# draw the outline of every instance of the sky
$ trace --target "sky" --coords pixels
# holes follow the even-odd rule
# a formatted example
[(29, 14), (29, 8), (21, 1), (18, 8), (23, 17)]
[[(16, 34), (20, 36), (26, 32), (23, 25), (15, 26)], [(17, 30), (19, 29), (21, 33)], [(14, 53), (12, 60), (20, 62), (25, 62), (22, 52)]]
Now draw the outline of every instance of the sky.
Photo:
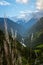
[(24, 17), (25, 15), (26, 14), (34, 12), (42, 11), (43, 9), (43, 0), (0, 0), (0, 17), (4, 17), (4, 15), (5, 13), (7, 17), (19, 16)]

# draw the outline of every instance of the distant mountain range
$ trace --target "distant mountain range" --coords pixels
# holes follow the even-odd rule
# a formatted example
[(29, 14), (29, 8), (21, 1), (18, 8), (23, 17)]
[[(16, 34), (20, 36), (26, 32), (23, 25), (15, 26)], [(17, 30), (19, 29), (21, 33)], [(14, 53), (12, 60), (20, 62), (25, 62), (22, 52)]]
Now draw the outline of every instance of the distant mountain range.
[[(33, 18), (26, 23), (24, 22), (26, 21), (21, 19), (16, 22), (13, 21), (8, 18), (6, 18), (7, 28), (8, 26), (8, 29), (9, 33), (12, 27), (15, 32), (16, 29), (18, 33), (22, 36), (23, 36), (27, 29), (31, 27), (36, 21), (37, 20)], [(0, 18), (0, 29), (4, 30), (4, 18)], [(17, 23), (18, 21), (19, 23), (19, 24)], [(35, 21), (35, 22), (34, 23), (34, 21)], [(21, 22), (22, 23), (20, 23), (20, 22)]]
[[(15, 32), (16, 29), (18, 33), (21, 34), (23, 29), (23, 26), (16, 23), (8, 18), (6, 18), (6, 21), (9, 33), (11, 31), (11, 27)], [(3, 30), (4, 30), (4, 18), (0, 18), (0, 29)]]
[[(43, 18), (43, 11), (38, 11), (40, 12), (35, 12), (34, 14), (34, 12), (26, 15), (24, 18), (12, 17), (10, 19), (23, 26), (24, 28), (24, 30), (22, 32), (25, 32), (33, 26), (42, 16)], [(25, 33), (23, 33), (23, 34), (24, 34)]]
[[(43, 17), (41, 17), (31, 28), (27, 30), (26, 36), (25, 39), (25, 44), (27, 44), (27, 45), (32, 47), (39, 44), (43, 44)], [(32, 40), (31, 41), (31, 39), (32, 39)]]
[[(33, 25), (37, 23), (38, 20), (42, 17), (43, 17), (43, 12), (41, 12), (43, 11), (39, 12), (28, 14), (24, 17), (26, 18), (21, 18), (15, 17), (7, 18), (7, 22), (6, 20), (8, 28), (9, 32), (11, 27), (12, 27), (14, 31), (17, 30), (19, 34), (21, 34), (23, 37), (24, 33), (27, 33), (27, 30), (30, 30)], [(4, 18), (0, 18), (0, 29), (3, 29), (4, 27)], [(28, 32), (29, 32), (30, 31), (28, 31)]]
[(31, 18), (39, 19), (39, 18), (43, 17), (43, 11), (37, 11), (39, 12), (28, 13), (30, 14), (25, 14), (25, 15), (24, 19), (23, 17), (16, 16), (12, 17), (9, 17), (10, 19), (19, 24), (20, 23), (22, 22), (20, 21), (21, 19), (23, 23), (27, 23), (30, 19), (31, 21)]
[[(10, 18), (6, 18), (7, 27), (8, 27), (8, 32), (10, 32), (11, 31), (11, 27), (14, 30), (14, 33), (17, 30), (18, 40), (21, 40), (22, 37), (26, 37), (26, 38), (33, 33), (33, 34), (36, 34), (36, 32), (39, 32), (43, 30), (43, 12), (38, 12), (33, 14), (33, 16), (30, 15), (31, 17), (30, 19), (28, 19), (29, 17), (27, 16), (26, 20), (22, 18), (19, 18), (19, 19), (16, 18), (16, 19), (13, 20), (13, 19)], [(4, 18), (0, 18), (0, 28), (1, 30), (4, 30)], [(16, 20), (16, 21), (15, 21)], [(30, 38), (29, 38), (30, 39)], [(26, 42), (27, 42), (27, 41)], [(27, 44), (28, 44), (28, 43)]]
[(43, 17), (39, 19), (31, 28), (27, 30), (28, 32), (28, 34), (30, 34), (38, 32), (42, 30), (43, 30)]

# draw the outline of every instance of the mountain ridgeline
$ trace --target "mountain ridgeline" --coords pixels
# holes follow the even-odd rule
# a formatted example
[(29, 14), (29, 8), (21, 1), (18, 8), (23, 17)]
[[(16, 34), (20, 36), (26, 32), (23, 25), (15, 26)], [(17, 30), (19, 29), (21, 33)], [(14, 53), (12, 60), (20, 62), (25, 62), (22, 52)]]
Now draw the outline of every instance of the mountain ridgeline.
[(30, 34), (33, 33), (40, 31), (39, 32), (42, 30), (43, 30), (43, 17), (39, 19), (30, 29), (31, 30), (27, 30), (29, 34), (30, 32)]
[[(29, 46), (33, 47), (39, 44), (43, 44), (43, 17), (39, 19), (31, 28), (27, 30), (25, 41), (25, 43)], [(33, 35), (32, 43), (31, 41), (32, 33)]]
[[(5, 20), (7, 24), (7, 28), (9, 33), (10, 32), (12, 27), (14, 31), (17, 30), (19, 34), (21, 34), (23, 29), (23, 26), (20, 25), (16, 23), (8, 18), (5, 19)], [(4, 22), (4, 18), (0, 18), (0, 29), (4, 31), (4, 24), (5, 26)]]
[[(17, 31), (20, 35), (24, 37), (24, 33), (26, 33), (27, 29), (30, 29), (37, 21), (37, 19), (35, 18), (31, 18), (26, 24), (25, 20), (19, 19), (19, 21), (18, 19), (16, 23), (15, 21), (8, 19), (10, 18), (6, 18), (7, 27), (9, 28), (7, 28), (9, 33), (11, 30), (12, 27), (14, 31), (14, 33), (16, 29)], [(0, 18), (0, 29), (4, 31), (4, 18)]]

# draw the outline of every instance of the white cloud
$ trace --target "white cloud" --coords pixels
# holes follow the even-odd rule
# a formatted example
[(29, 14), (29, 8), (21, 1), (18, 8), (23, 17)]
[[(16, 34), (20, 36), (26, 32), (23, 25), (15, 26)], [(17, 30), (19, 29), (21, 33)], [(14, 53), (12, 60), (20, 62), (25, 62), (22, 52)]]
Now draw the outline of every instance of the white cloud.
[(19, 16), (18, 14), (18, 18), (25, 18), (26, 19), (27, 14), (29, 17), (30, 14), (38, 12), (38, 10), (33, 11), (31, 10), (27, 10), (25, 11), (20, 11)]
[(36, 4), (36, 8), (39, 10), (43, 10), (43, 0), (37, 0)]
[(26, 15), (30, 13), (30, 11), (26, 10), (28, 11), (20, 11), (18, 18), (26, 18)]
[(31, 10), (27, 10), (25, 11), (20, 11), (20, 14), (26, 14), (38, 12), (38, 10), (33, 10), (35, 11)]
[(3, 6), (1, 5), (7, 6), (5, 5), (10, 5), (10, 3), (6, 1), (0, 1), (0, 5)]
[(21, 14), (19, 14), (17, 18), (25, 18), (26, 15), (23, 13)]
[(29, 0), (16, 0), (16, 2), (20, 3), (27, 4)]

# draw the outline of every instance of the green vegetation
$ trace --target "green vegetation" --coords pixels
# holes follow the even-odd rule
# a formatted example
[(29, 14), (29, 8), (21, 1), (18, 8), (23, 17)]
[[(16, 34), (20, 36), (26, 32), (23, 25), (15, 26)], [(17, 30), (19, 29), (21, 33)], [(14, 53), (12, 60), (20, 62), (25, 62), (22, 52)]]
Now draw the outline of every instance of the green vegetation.
[(37, 52), (36, 53), (41, 51), (38, 49), (37, 49), (33, 51)]
[(38, 48), (43, 48), (43, 44), (41, 44), (36, 47)]
[[(20, 42), (16, 40), (16, 50), (15, 50), (15, 46), (14, 46), (14, 48), (11, 46), (11, 48), (13, 48), (14, 50), (13, 50), (14, 51), (14, 54), (16, 58), (16, 62), (18, 65), (20, 65), (20, 63), (19, 64), (20, 60), (21, 60), (22, 65), (38, 65), (41, 64), (43, 62), (43, 44), (40, 44), (40, 45), (39, 44), (35, 46), (35, 48), (25, 47), (20, 44)], [(2, 65), (8, 65), (7, 63), (9, 63), (7, 62), (6, 55), (5, 55), (4, 45), (3, 44), (4, 44), (3, 40), (5, 40), (5, 36), (4, 36), (4, 33), (0, 30), (0, 33), (1, 35), (0, 35), (0, 48), (1, 50), (0, 51), (1, 53), (0, 53), (0, 59), (3, 54), (3, 58), (2, 58), (3, 62), (1, 63)], [(9, 35), (10, 38), (10, 41), (11, 41), (11, 45), (14, 44), (15, 45), (15, 41), (13, 41), (12, 37)], [(12, 59), (11, 59), (11, 56), (9, 56), (9, 62), (10, 62), (10, 65), (12, 64), (12, 61), (11, 61)], [(40, 34), (39, 36), (36, 37), (36, 39), (33, 39), (37, 41), (36, 39), (37, 39), (37, 37), (40, 39), (40, 38), (42, 34)], [(37, 59), (38, 58), (39, 62), (36, 62), (36, 64), (35, 64), (35, 59)], [(36, 58), (35, 52), (38, 53), (38, 56)], [(9, 55), (12, 55), (9, 53)], [(18, 60), (18, 57), (20, 60)], [(21, 59), (19, 57), (21, 57)], [(16, 64), (15, 64), (16, 65)]]

